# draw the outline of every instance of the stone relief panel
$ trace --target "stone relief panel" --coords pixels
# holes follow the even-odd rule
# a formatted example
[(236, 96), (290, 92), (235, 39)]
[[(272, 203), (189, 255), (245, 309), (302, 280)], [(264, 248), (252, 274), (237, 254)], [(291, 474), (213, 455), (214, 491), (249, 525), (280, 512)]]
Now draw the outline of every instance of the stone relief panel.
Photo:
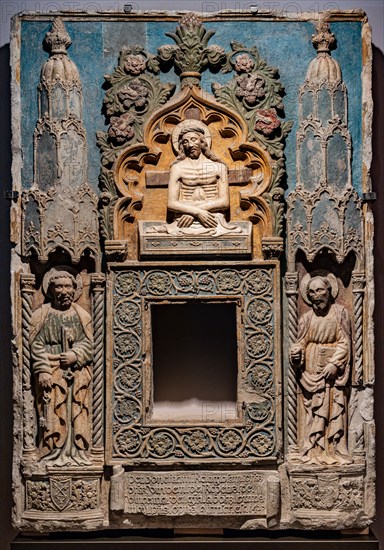
[[(291, 122), (279, 122), (278, 113), (283, 117), (282, 86), (278, 81), (277, 71), (261, 59), (256, 47), (249, 49), (238, 43), (232, 43), (232, 52), (226, 53), (222, 47), (208, 44), (215, 32), (206, 30), (199, 17), (186, 15), (171, 36), (176, 45), (161, 46), (156, 57), (139, 48), (125, 48), (121, 50), (119, 65), (113, 74), (106, 77), (108, 90), (104, 99), (109, 131), (97, 134), (102, 156), (101, 186), (104, 192), (102, 196), (102, 224), (107, 254), (138, 259), (138, 247), (141, 256), (174, 254), (191, 255), (238, 255), (276, 257), (282, 250), (283, 190), (280, 186), (285, 173), (283, 143), (291, 127)], [(238, 76), (226, 87), (212, 82), (215, 97), (202, 91), (200, 82), (203, 71), (219, 71), (223, 73), (237, 72)], [(201, 134), (200, 167), (189, 161), (196, 153), (187, 152), (181, 140), (185, 126)], [(171, 64), (180, 78), (180, 90), (176, 92), (171, 84), (165, 84), (151, 73), (158, 74)], [(202, 185), (191, 184), (196, 178), (200, 178), (204, 169), (204, 181)], [(164, 190), (168, 187), (167, 210), (164, 210)], [(185, 236), (192, 236), (196, 246), (189, 245)], [(186, 165), (191, 171), (194, 164), (193, 173), (185, 177)], [(137, 219), (139, 223), (140, 244), (137, 243)], [(233, 245), (229, 235), (238, 236)], [(170, 223), (175, 215), (177, 219), (174, 225)], [(157, 234), (157, 239), (150, 237), (151, 233)], [(256, 241), (252, 246), (251, 237)]]
[(340, 477), (339, 475), (332, 476), (326, 475), (320, 475), (313, 477), (296, 477), (292, 487), (294, 495), (293, 506), (294, 510), (307, 510), (305, 509), (336, 511), (340, 509), (361, 509), (363, 502), (363, 481), (361, 476)]
[(66, 50), (72, 43), (60, 16), (53, 21), (51, 30), (46, 34), (44, 45), (51, 55), (42, 67), (38, 89), (39, 118), (37, 121), (34, 134), (34, 172), (32, 188), (22, 193), (23, 215), (23, 255), (29, 259), (35, 255), (40, 262), (47, 262), (51, 254), (58, 250), (64, 250), (72, 259), (73, 263), (80, 263), (83, 254), (87, 251), (92, 255), (96, 263), (100, 264), (99, 230), (98, 226), (97, 197), (87, 181), (87, 155), (86, 134), (82, 119), (82, 85), (77, 67), (69, 57)]
[(290, 349), (290, 359), (293, 366), (299, 371), (300, 403), (298, 411), (298, 427), (301, 457), (304, 462), (327, 464), (342, 464), (351, 462), (347, 447), (347, 404), (351, 357), (351, 322), (349, 314), (345, 307), (334, 303), (338, 290), (336, 278), (330, 274), (326, 276), (316, 275), (311, 278), (308, 274), (302, 281), (303, 299), (310, 305), (311, 310), (299, 318), (298, 341)]
[[(16, 528), (31, 531), (193, 527), (249, 529), (364, 529), (374, 518), (373, 326), (372, 217), (370, 206), (370, 33), (363, 12), (327, 12), (314, 22), (311, 15), (239, 14), (134, 13), (101, 15), (97, 22), (86, 14), (59, 14), (50, 21), (33, 13), (15, 17), (12, 46), (14, 122), (14, 202), (12, 206), (12, 269), (15, 420), (14, 465), (15, 503), (13, 517)], [(199, 384), (208, 388), (230, 388), (216, 398), (219, 413), (205, 415), (203, 398), (193, 393)], [(199, 352), (190, 363), (176, 355), (177, 324)], [(189, 368), (196, 379), (187, 407), (182, 384)], [(230, 359), (226, 363), (214, 344), (216, 337)], [(176, 396), (162, 391), (177, 386)]]
[[(348, 123), (347, 90), (339, 63), (330, 55), (336, 44), (335, 34), (331, 33), (328, 22), (321, 19), (311, 40), (318, 54), (309, 65), (305, 81), (300, 90), (299, 99), (299, 129), (296, 135), (297, 151), (296, 163), (297, 177), (296, 189), (289, 195), (288, 203), (287, 222), (291, 228), (288, 233), (288, 259), (287, 288), (290, 304), (290, 337), (293, 342), (302, 328), (298, 322), (297, 307), (298, 285), (309, 278), (309, 273), (302, 272), (303, 279), (299, 282), (300, 254), (304, 255), (310, 275), (316, 275), (316, 267), (326, 267), (331, 281), (336, 271), (345, 278), (344, 283), (334, 281), (334, 300), (338, 292), (336, 288), (338, 284), (346, 286), (349, 296), (345, 304), (347, 308), (343, 315), (350, 325), (348, 349), (352, 350), (352, 339), (356, 338), (356, 346), (353, 352), (353, 361), (349, 358), (342, 386), (362, 383), (363, 369), (362, 351), (363, 347), (362, 309), (365, 283), (363, 241), (363, 202), (352, 183), (352, 146)], [(291, 384), (289, 424), (296, 424), (295, 379), (296, 375), (293, 368), (289, 373)], [(289, 444), (296, 445), (294, 428)], [(353, 265), (347, 267), (346, 260), (353, 257)], [(347, 417), (348, 408), (343, 405), (343, 417)], [(328, 263), (323, 260), (325, 253), (332, 259)], [(303, 300), (308, 303), (308, 296), (303, 292)], [(296, 356), (292, 364), (299, 361), (298, 354), (292, 353)], [(338, 264), (344, 264), (341, 273)], [(338, 377), (332, 377), (336, 386)], [(352, 357), (350, 350), (347, 357)]]
[(56, 511), (61, 512), (74, 510), (78, 511), (91, 510), (97, 509), (99, 505), (99, 479), (88, 479), (90, 480), (67, 478), (68, 479), (51, 477), (48, 481), (44, 480), (37, 481), (31, 480), (27, 480), (27, 502), (26, 509), (28, 512), (33, 511)]
[[(261, 527), (273, 527), (276, 523), (276, 518), (279, 508), (279, 479), (268, 470), (256, 470), (224, 472), (220, 471), (194, 472), (150, 472), (146, 473), (134, 471), (128, 472), (114, 468), (115, 473), (112, 479), (112, 509), (116, 512), (120, 512), (124, 502), (124, 514), (136, 526), (142, 525), (142, 517), (146, 517), (146, 524), (156, 525), (156, 515), (171, 516), (177, 519), (185, 513), (189, 513), (203, 521), (207, 517), (215, 517), (222, 521), (229, 513), (235, 517), (238, 528), (246, 526), (249, 517)], [(147, 497), (151, 494), (156, 494), (155, 500)]]
[(90, 315), (80, 306), (74, 303), (75, 293), (81, 291), (81, 277), (74, 278), (68, 271), (55, 269), (45, 275), (43, 287), (50, 301), (39, 308), (32, 314), (30, 330), (30, 347), (32, 371), (36, 381), (36, 400), (40, 431), (39, 444), (45, 460), (61, 466), (73, 464), (84, 465), (92, 464), (85, 454), (91, 446), (90, 424), (89, 419), (92, 372), (91, 368), (93, 357), (93, 334)]
[[(112, 295), (114, 318), (109, 349), (113, 349), (110, 361), (110, 379), (114, 385), (109, 394), (112, 405), (110, 412), (112, 430), (110, 455), (113, 462), (156, 460), (178, 461), (187, 460), (209, 461), (214, 460), (246, 460), (269, 459), (274, 462), (280, 451), (279, 427), (277, 423), (280, 416), (278, 387), (279, 373), (279, 343), (272, 331), (279, 314), (273, 304), (278, 291), (274, 266), (253, 269), (246, 265), (238, 269), (202, 268), (163, 268), (119, 270), (114, 274)], [(157, 301), (196, 300), (197, 296), (201, 301), (215, 299), (224, 302), (236, 302), (237, 311), (237, 324), (243, 344), (239, 351), (239, 379), (237, 391), (237, 401), (242, 404), (236, 420), (221, 426), (200, 425), (194, 421), (171, 427), (169, 423), (150, 419), (153, 402), (151, 372), (151, 330), (150, 313), (151, 305)]]

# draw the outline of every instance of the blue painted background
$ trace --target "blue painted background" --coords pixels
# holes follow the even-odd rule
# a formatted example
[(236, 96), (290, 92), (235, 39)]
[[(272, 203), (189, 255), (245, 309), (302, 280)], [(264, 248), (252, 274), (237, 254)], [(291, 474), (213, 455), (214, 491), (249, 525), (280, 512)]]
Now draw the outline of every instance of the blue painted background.
[[(105, 121), (101, 111), (104, 94), (102, 87), (105, 74), (111, 73), (117, 64), (119, 52), (123, 45), (143, 45), (148, 52), (155, 54), (159, 46), (173, 42), (164, 32), (174, 32), (177, 22), (65, 22), (65, 26), (72, 40), (68, 53), (78, 68), (83, 87), (83, 122), (87, 132), (89, 164), (88, 169), (89, 182), (97, 191), (99, 170), (99, 151), (96, 145), (96, 131), (106, 131)], [(311, 23), (251, 21), (208, 22), (204, 26), (217, 31), (208, 44), (218, 44), (229, 52), (231, 40), (236, 40), (248, 46), (256, 45), (261, 55), (269, 64), (278, 68), (281, 82), (285, 88), (284, 100), (286, 119), (294, 121), (294, 126), (287, 139), (285, 152), (286, 156), (288, 190), (293, 188), (296, 180), (295, 157), (296, 142), (295, 137), (298, 119), (298, 89), (304, 80), (309, 63), (317, 55), (310, 40), (315, 28)], [(42, 46), (45, 35), (51, 26), (51, 22), (23, 21), (21, 29), (21, 72), (22, 142), (23, 158), (22, 185), (27, 189), (33, 182), (33, 133), (38, 115), (37, 104), (37, 88), (41, 68), (48, 57)], [(337, 47), (331, 54), (339, 62), (348, 92), (348, 119), (353, 147), (352, 177), (355, 188), (361, 192), (361, 115), (362, 105), (361, 98), (362, 88), (360, 75), (362, 70), (361, 22), (338, 22), (331, 24), (331, 31), (336, 35)], [(206, 71), (203, 76), (202, 87), (211, 93), (211, 82), (226, 82), (233, 74), (210, 73)], [(173, 70), (161, 76), (164, 81), (180, 82)]]

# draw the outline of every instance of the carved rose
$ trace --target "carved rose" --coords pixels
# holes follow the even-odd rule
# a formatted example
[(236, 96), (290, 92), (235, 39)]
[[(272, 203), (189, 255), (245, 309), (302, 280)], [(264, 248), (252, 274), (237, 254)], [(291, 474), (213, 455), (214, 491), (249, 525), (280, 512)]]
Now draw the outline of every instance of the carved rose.
[(116, 402), (115, 407), (115, 413), (117, 418), (123, 422), (130, 422), (134, 420), (138, 416), (139, 412), (137, 403), (127, 398), (123, 398)]
[(269, 303), (263, 300), (259, 299), (253, 299), (249, 304), (247, 310), (248, 310), (248, 314), (252, 322), (257, 323), (263, 323), (267, 321), (271, 316), (271, 307)]
[(256, 104), (258, 100), (264, 98), (266, 94), (265, 85), (265, 80), (261, 76), (256, 73), (251, 74), (244, 74), (236, 78), (237, 86), (236, 95), (239, 99), (243, 99), (247, 104), (252, 106)]
[(144, 56), (140, 55), (135, 55), (131, 54), (126, 57), (125, 61), (124, 66), (125, 71), (133, 75), (138, 75), (145, 71), (147, 62)]
[(156, 272), (152, 273), (148, 276), (147, 283), (148, 289), (155, 294), (165, 294), (170, 286), (171, 282), (167, 273)]
[(120, 91), (118, 95), (124, 107), (127, 108), (131, 107), (133, 105), (138, 108), (143, 107), (147, 101), (147, 97), (149, 92), (147, 87), (141, 83), (139, 79), (133, 79), (130, 83), (124, 86)]
[(227, 291), (231, 291), (239, 286), (241, 282), (241, 280), (239, 276), (236, 272), (227, 270), (228, 271), (223, 271), (218, 275), (217, 279), (217, 283), (219, 290), (223, 292)]
[(119, 451), (123, 453), (128, 453), (136, 450), (140, 443), (140, 440), (138, 434), (132, 431), (126, 431), (120, 433), (117, 437), (116, 441)]
[(270, 276), (268, 272), (263, 270), (256, 270), (249, 274), (246, 280), (249, 291), (254, 294), (261, 294), (265, 292), (270, 288)]
[(139, 320), (141, 316), (140, 308), (137, 304), (133, 302), (123, 301), (117, 306), (116, 312), (118, 319), (123, 325), (127, 326), (136, 324)]
[(196, 431), (186, 438), (186, 442), (192, 451), (199, 453), (203, 451), (207, 445), (208, 441), (208, 439), (206, 435), (203, 431), (199, 430)]
[(135, 369), (126, 365), (117, 375), (117, 382), (125, 389), (131, 389), (137, 386), (140, 381), (140, 373)]
[(239, 434), (235, 431), (233, 430), (229, 430), (221, 436), (220, 441), (222, 445), (225, 449), (227, 451), (233, 451), (238, 448), (241, 444), (242, 443), (242, 439)]
[(52, 507), (52, 505), (48, 488), (48, 484), (45, 482), (36, 482), (32, 484), (32, 481), (28, 488), (27, 496), (28, 508), (32, 509), (41, 510), (45, 510), (48, 508)]
[(269, 109), (261, 109), (256, 111), (256, 115), (255, 130), (256, 130), (267, 136), (271, 135), (276, 129), (280, 127), (280, 121), (277, 117), (276, 110), (273, 108)]
[(117, 289), (120, 294), (127, 295), (132, 294), (137, 291), (140, 282), (138, 277), (135, 272), (127, 272), (119, 275)]
[(138, 339), (136, 335), (130, 332), (128, 332), (117, 335), (114, 343), (116, 352), (121, 356), (127, 356), (131, 359), (138, 352), (140, 345)]
[(81, 510), (92, 509), (96, 508), (98, 503), (98, 492), (97, 485), (92, 481), (77, 480), (73, 482), (71, 502), (75, 507), (75, 509)]
[(249, 337), (247, 341), (247, 346), (249, 354), (253, 357), (260, 357), (264, 355), (269, 351), (270, 347), (270, 340), (264, 332), (258, 331), (260, 332), (256, 332)]
[(152, 448), (155, 453), (161, 456), (165, 455), (167, 453), (172, 449), (173, 443), (171, 438), (168, 434), (164, 433), (155, 433), (151, 438), (150, 443)]
[(259, 432), (252, 438), (251, 445), (259, 454), (264, 455), (268, 453), (272, 450), (272, 446), (273, 442), (271, 435), (265, 432)]
[(110, 127), (108, 131), (109, 137), (118, 143), (122, 143), (128, 140), (132, 139), (135, 134), (134, 130), (132, 126), (134, 119), (129, 113), (125, 113), (119, 117), (112, 117)]
[(251, 58), (246, 54), (240, 54), (236, 59), (235, 67), (234, 67), (236, 72), (239, 73), (246, 73), (251, 72), (255, 65), (253, 59)]

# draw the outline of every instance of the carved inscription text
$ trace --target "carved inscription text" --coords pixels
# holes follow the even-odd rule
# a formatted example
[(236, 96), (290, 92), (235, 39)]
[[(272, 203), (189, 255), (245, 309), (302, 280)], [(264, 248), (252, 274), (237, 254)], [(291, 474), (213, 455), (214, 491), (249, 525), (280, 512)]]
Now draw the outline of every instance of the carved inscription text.
[(125, 479), (124, 502), (124, 512), (129, 514), (162, 515), (168, 515), (177, 516), (186, 514), (223, 516), (228, 515), (266, 515), (266, 494), (267, 480), (264, 474), (255, 471), (223, 473), (225, 472), (183, 472), (177, 473), (131, 472), (126, 474)]

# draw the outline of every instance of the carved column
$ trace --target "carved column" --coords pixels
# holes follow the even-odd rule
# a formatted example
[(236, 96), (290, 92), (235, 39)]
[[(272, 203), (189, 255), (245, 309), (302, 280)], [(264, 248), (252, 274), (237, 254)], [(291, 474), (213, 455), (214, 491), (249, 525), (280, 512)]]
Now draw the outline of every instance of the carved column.
[(363, 272), (355, 271), (352, 274), (352, 289), (354, 301), (354, 318), (355, 340), (355, 344), (354, 357), (355, 361), (354, 378), (353, 383), (360, 386), (363, 382), (363, 305), (364, 297), (365, 277)]
[(32, 299), (35, 289), (35, 276), (31, 274), (23, 273), (20, 280), (22, 304), (22, 389), (23, 411), (23, 451), (25, 454), (33, 453), (36, 449), (35, 445), (34, 428), (34, 401), (31, 384), (30, 355), (29, 338), (29, 334), (32, 311)]
[[(289, 450), (293, 450), (297, 445), (297, 392), (296, 375), (292, 366), (289, 366), (287, 384), (287, 437)], [(289, 345), (295, 342), (297, 338), (298, 318), (297, 306), (298, 286), (298, 276), (297, 272), (287, 272), (285, 277), (286, 287), (286, 293), (288, 300), (288, 323)]]
[(104, 397), (103, 377), (104, 369), (104, 297), (105, 275), (100, 273), (91, 274), (92, 294), (93, 299), (92, 304), (92, 312), (94, 332), (94, 350), (93, 373), (93, 437), (92, 442), (94, 451), (103, 451)]

